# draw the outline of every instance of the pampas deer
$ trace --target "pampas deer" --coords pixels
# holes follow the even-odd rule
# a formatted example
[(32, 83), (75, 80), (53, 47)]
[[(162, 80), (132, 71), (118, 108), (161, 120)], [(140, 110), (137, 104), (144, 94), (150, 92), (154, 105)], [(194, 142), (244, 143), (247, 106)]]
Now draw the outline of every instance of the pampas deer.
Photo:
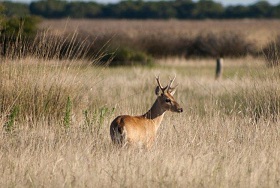
[(150, 148), (155, 140), (157, 131), (163, 119), (165, 112), (168, 111), (180, 113), (184, 111), (183, 110), (173, 97), (176, 87), (172, 88), (172, 84), (175, 78), (175, 76), (166, 87), (162, 87), (160, 82), (159, 77), (156, 77), (157, 84), (158, 84), (155, 90), (155, 94), (157, 95), (157, 98), (149, 111), (144, 114), (140, 116), (136, 116), (122, 115), (115, 118), (111, 124), (110, 129), (110, 133), (113, 143), (123, 146), (127, 144), (139, 145), (143, 145)]

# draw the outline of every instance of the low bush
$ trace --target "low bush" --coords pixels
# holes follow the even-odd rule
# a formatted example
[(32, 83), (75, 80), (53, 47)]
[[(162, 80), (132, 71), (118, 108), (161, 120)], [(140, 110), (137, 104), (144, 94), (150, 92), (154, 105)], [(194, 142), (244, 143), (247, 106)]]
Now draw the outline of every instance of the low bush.
[(242, 35), (238, 33), (229, 32), (219, 33), (210, 33), (212, 32), (204, 34), (204, 33), (197, 36), (191, 40), (191, 44), (188, 47), (187, 52), (187, 56), (204, 57), (240, 57), (245, 56), (249, 54), (253, 55), (256, 51), (256, 49), (254, 45), (246, 40), (245, 36)]
[(32, 43), (36, 44), (34, 39), (37, 33), (38, 28), (37, 27), (40, 22), (40, 18), (33, 16), (26, 16), (21, 18), (17, 17), (6, 17), (3, 15), (1, 16), (0, 17), (0, 52), (1, 56), (6, 56), (4, 57), (11, 56), (9, 57), (21, 56), (25, 53)]
[(37, 31), (37, 27), (40, 21), (40, 18), (35, 16), (24, 16), (26, 17), (18, 18), (20, 17), (15, 17), (5, 18), (3, 22), (1, 23), (2, 27), (1, 31), (0, 32), (1, 36), (5, 36), (14, 37), (18, 35), (25, 36), (33, 36), (35, 35)]
[(153, 57), (162, 58), (176, 56), (189, 58), (190, 57), (211, 57), (215, 58), (220, 57), (242, 57), (248, 55), (255, 55), (259, 54), (257, 47), (251, 42), (243, 35), (239, 33), (229, 32), (225, 32), (215, 33), (212, 32), (208, 33), (202, 33), (195, 36), (190, 36), (176, 35), (172, 36), (162, 33), (154, 34), (142, 35), (132, 38), (130, 36), (122, 35), (115, 36), (111, 35), (104, 36), (101, 40), (97, 39), (94, 43), (101, 47), (106, 41), (103, 39), (107, 39), (110, 43), (111, 48), (114, 47), (115, 49), (120, 48), (120, 53), (125, 49), (132, 49), (136, 51), (140, 51), (144, 52)]
[(153, 34), (151, 35), (145, 35), (141, 36), (134, 41), (132, 41), (133, 46), (135, 47), (135, 46), (151, 55), (155, 57), (160, 57), (181, 56), (185, 56), (189, 48), (191, 43), (191, 39), (187, 36), (172, 36), (165, 34)]
[(142, 65), (151, 66), (153, 63), (153, 58), (145, 53), (139, 50), (134, 50), (130, 48), (126, 47), (122, 47), (114, 51), (112, 50), (105, 56), (102, 59), (102, 61), (106, 62), (110, 61), (110, 66), (118, 66), (123, 65), (127, 66), (136, 65)]
[(265, 48), (264, 46), (263, 53), (266, 60), (266, 65), (269, 67), (275, 67), (280, 65), (280, 36), (278, 36), (275, 41), (270, 42)]

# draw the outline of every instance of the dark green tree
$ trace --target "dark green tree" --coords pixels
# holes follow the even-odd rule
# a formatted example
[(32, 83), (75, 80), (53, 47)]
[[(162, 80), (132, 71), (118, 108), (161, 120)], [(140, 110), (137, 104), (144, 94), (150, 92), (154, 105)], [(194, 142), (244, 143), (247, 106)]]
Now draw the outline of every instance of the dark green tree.
[(236, 6), (231, 6), (227, 7), (224, 14), (224, 18), (244, 18), (248, 17), (249, 8), (246, 6), (238, 5)]
[(258, 1), (258, 2), (248, 7), (249, 9), (248, 13), (248, 17), (253, 18), (270, 18), (272, 15), (273, 7), (266, 1), (261, 0), (263, 1)]
[(102, 12), (103, 5), (93, 2), (88, 2), (86, 6), (87, 6), (86, 13), (86, 18), (96, 18), (101, 16)]
[(272, 12), (271, 17), (276, 18), (280, 18), (280, 4), (278, 5), (277, 5), (274, 7), (273, 8)]
[(18, 34), (19, 33), (23, 36), (33, 36), (36, 34), (37, 30), (37, 26), (40, 21), (39, 17), (27, 16), (26, 17), (18, 18), (20, 17), (15, 17), (7, 18), (4, 23), (2, 33), (3, 34), (6, 36), (13, 36)]
[[(0, 2), (0, 27), (3, 22), (4, 20), (4, 7)], [(0, 28), (1, 30), (1, 26)]]
[[(33, 16), (28, 15), (30, 14), (22, 15), (19, 12), (19, 15), (15, 14), (8, 14), (6, 10), (7, 10), (7, 7), (5, 7), (6, 3), (0, 3), (0, 37), (13, 37), (17, 35), (17, 34), (21, 34), (23, 36), (34, 36), (37, 31), (37, 25), (40, 21), (39, 17)], [(8, 4), (9, 6), (12, 4)]]
[(211, 0), (200, 0), (200, 1), (196, 3), (194, 8), (192, 12), (193, 19), (194, 18), (200, 19), (211, 18), (221, 18), (224, 12), (224, 8), (222, 5), (222, 4), (214, 2)]
[(33, 2), (30, 5), (30, 12), (33, 14), (42, 16), (48, 18), (61, 18), (66, 16), (64, 11), (67, 4), (67, 2), (66, 1), (58, 0), (41, 0), (43, 1)]
[(193, 0), (176, 0), (174, 3), (174, 7), (177, 12), (177, 18), (182, 19), (188, 18), (186, 19), (192, 18), (192, 12), (194, 8), (195, 5), (196, 4), (191, 1)]
[(28, 4), (12, 2), (5, 1), (2, 3), (5, 8), (4, 13), (7, 17), (17, 16), (19, 17), (23, 17), (29, 15), (30, 15), (29, 9), (29, 5)]
[(27, 4), (7, 2), (2, 2), (6, 7), (5, 14), (10, 17), (13, 16), (18, 16), (22, 17), (29, 14), (38, 15), (47, 18), (62, 18), (66, 17), (79, 18), (115, 18), (138, 19), (167, 19), (171, 18), (186, 19), (201, 19), (212, 18), (216, 19), (223, 18), (280, 18), (280, 5), (274, 6), (263, 0), (248, 6), (239, 6), (241, 5), (224, 7), (223, 5), (212, 0), (200, 0), (197, 2), (190, 0), (162, 0), (158, 1), (146, 0), (148, 1), (140, 0), (124, 0), (117, 3), (101, 4), (93, 2), (72, 1), (64, 0), (40, 0), (32, 2), (29, 6), (29, 11)]
[(76, 18), (94, 18), (99, 17), (99, 16), (101, 13), (101, 5), (98, 4), (93, 2), (85, 3), (87, 2), (70, 2), (65, 6), (64, 15), (69, 17)]

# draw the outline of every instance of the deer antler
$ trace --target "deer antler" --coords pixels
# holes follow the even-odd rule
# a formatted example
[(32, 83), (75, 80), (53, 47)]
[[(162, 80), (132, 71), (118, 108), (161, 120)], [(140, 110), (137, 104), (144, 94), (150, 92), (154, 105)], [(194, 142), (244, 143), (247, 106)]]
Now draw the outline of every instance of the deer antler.
[(164, 93), (164, 91), (169, 87), (167, 86), (163, 88), (160, 82), (159, 77), (158, 75), (156, 78), (156, 82), (157, 81), (159, 87), (163, 93)]
[(170, 82), (168, 86), (168, 90), (172, 88), (171, 87), (176, 77), (176, 74), (173, 79), (170, 79)]
[(170, 92), (173, 91), (178, 85), (178, 84), (174, 87), (172, 87), (172, 85), (176, 77), (176, 74), (173, 79), (170, 79), (170, 82), (168, 86), (167, 87), (168, 89), (166, 90)]

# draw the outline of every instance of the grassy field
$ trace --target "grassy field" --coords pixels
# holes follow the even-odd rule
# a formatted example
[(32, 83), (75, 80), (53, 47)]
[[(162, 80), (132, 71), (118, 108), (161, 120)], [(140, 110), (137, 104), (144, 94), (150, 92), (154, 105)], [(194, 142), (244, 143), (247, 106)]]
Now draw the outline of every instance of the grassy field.
[[(38, 36), (42, 38), (33, 44), (30, 49), (34, 51), (23, 56), (21, 51), (17, 52), (16, 47), (21, 48), (21, 43), (8, 49), (8, 55), (0, 58), (0, 121), (1, 125), (0, 146), (0, 187), (280, 187), (280, 129), (279, 125), (280, 103), (280, 67), (268, 68), (263, 57), (225, 58), (222, 78), (215, 81), (215, 59), (200, 58), (192, 59), (177, 57), (157, 59), (154, 66), (109, 67), (100, 65), (98, 55), (89, 60), (83, 59), (83, 45), (88, 49), (85, 43), (81, 43), (77, 46), (73, 43), (65, 51), (62, 59), (58, 48), (66, 44), (63, 38), (59, 41), (46, 40), (45, 36)], [(182, 36), (186, 34), (195, 35), (205, 30), (214, 32), (235, 31), (243, 33), (252, 41), (261, 46), (273, 40), (279, 30), (279, 20), (245, 20), (217, 21), (213, 20), (197, 21), (184, 21), (170, 20), (166, 21), (88, 20), (45, 20), (40, 28), (50, 27), (46, 34), (53, 32), (59, 35), (66, 31), (81, 31), (98, 36), (108, 33), (136, 37), (142, 34), (152, 36), (162, 32), (162, 36)], [(179, 84), (175, 97), (184, 110), (181, 114), (167, 112), (158, 132), (157, 141), (150, 151), (133, 147), (120, 149), (112, 145), (109, 132), (110, 123), (115, 117), (122, 114), (139, 115), (145, 113), (151, 106), (156, 98), (154, 90), (157, 84), (155, 78), (159, 74), (163, 83), (167, 83), (170, 77), (177, 76), (175, 82)], [(73, 42), (76, 38), (69, 35)]]
[[(109, 68), (92, 66), (89, 62), (73, 60), (62, 61), (58, 60), (42, 60), (30, 57), (17, 60), (4, 60), (0, 65), (0, 97), (1, 111), (0, 166), (1, 172), (0, 185), (4, 187), (279, 187), (280, 181), (280, 129), (279, 125), (280, 101), (279, 83), (280, 79), (279, 69), (267, 69), (263, 59), (248, 58), (236, 59), (225, 59), (224, 76), (219, 80), (214, 80), (215, 61), (210, 59), (191, 60), (175, 59), (159, 59), (156, 67), (123, 67)], [(156, 144), (150, 151), (135, 148), (119, 149), (112, 145), (109, 134), (109, 124), (117, 115), (124, 114), (138, 115), (147, 111), (156, 98), (154, 91), (156, 84), (154, 77), (159, 74), (163, 83), (168, 82), (169, 76), (177, 75), (178, 90), (175, 97), (184, 109), (184, 113), (178, 114), (167, 113), (160, 128)]]
[(275, 35), (279, 34), (279, 20), (267, 20), (265, 19), (261, 20), (257, 19), (229, 20), (164, 20), (124, 20), (96, 19), (98, 20), (90, 19), (62, 19), (60, 20), (45, 20), (41, 23), (40, 28), (49, 28), (53, 29), (57, 31), (77, 31), (75, 30), (85, 31), (92, 34), (98, 34), (100, 35), (108, 33), (117, 34), (122, 33), (129, 34), (133, 37), (134, 36), (138, 36), (144, 34), (158, 33), (159, 32), (168, 34), (179, 35), (197, 34), (201, 32), (210, 31), (218, 32), (223, 31), (237, 31), (251, 36), (252, 39), (257, 39), (266, 42), (266, 40)]
[(257, 20), (252, 19), (234, 20), (161, 20), (114, 20), (106, 19), (102, 20), (72, 19), (62, 19), (60, 20), (45, 20), (41, 23), (40, 28), (50, 29), (57, 34), (61, 34), (65, 32), (73, 32), (75, 31), (82, 32), (86, 35), (97, 37), (101, 37), (105, 35), (109, 35), (113, 36), (113, 39), (119, 37), (124, 37), (132, 41), (138, 38), (144, 38), (147, 36), (157, 37), (158, 36), (166, 38), (179, 38), (192, 37), (211, 32), (219, 34), (229, 32), (237, 33), (243, 36), (251, 42), (255, 43), (258, 48), (261, 48), (269, 42), (275, 39), (276, 36), (280, 34), (280, 20)]
[(40, 25), (40, 29), (46, 29), (55, 36), (66, 35), (70, 33), (79, 33), (78, 41), (94, 41), (95, 48), (90, 49), (90, 51), (106, 47), (109, 53), (115, 52), (117, 48), (116, 61), (119, 59), (132, 59), (139, 60), (139, 56), (143, 59), (172, 57), (184, 57), (188, 59), (200, 57), (216, 58), (218, 57), (237, 58), (249, 56), (262, 56), (264, 52), (274, 47), (276, 43), (279, 44), (280, 36), (280, 20), (256, 20), (252, 19), (234, 20), (104, 20), (89, 20), (64, 19), (60, 20), (45, 20)]

